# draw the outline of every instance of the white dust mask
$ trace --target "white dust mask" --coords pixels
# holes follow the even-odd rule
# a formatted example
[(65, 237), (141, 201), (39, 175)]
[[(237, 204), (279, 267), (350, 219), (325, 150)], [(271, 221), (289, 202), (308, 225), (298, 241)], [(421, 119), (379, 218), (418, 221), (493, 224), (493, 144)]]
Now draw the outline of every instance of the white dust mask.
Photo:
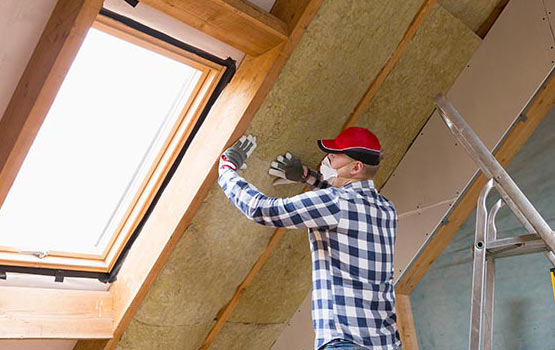
[(321, 163), (320, 168), (320, 173), (322, 174), (323, 180), (324, 180), (331, 184), (333, 181), (337, 176), (338, 175), (336, 170), (331, 167), (331, 164), (328, 157), (326, 156)]
[(348, 178), (349, 177), (338, 176), (338, 170), (345, 168), (356, 162), (356, 160), (344, 165), (338, 169), (332, 168), (329, 158), (326, 156), (321, 163), (320, 168), (320, 172), (324, 180), (331, 184), (332, 184), (337, 177), (348, 180), (347, 183), (355, 181), (360, 181), (360, 179)]

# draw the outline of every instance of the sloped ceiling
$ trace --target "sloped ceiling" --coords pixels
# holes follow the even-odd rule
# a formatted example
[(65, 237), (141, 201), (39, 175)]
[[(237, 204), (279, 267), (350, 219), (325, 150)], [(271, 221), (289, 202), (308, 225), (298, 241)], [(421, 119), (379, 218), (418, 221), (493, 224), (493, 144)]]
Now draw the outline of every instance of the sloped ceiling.
[[(268, 164), (279, 154), (290, 150), (314, 167), (322, 157), (316, 146), (315, 139), (335, 136), (397, 46), (404, 33), (422, 4), (422, 0), (363, 1), (328, 1), (324, 2), (251, 124), (249, 131), (258, 137), (259, 146), (248, 162), (249, 168), (242, 174), (268, 195), (285, 196), (299, 193), (302, 187), (294, 185), (278, 189), (271, 187), (271, 179), (267, 174)], [(118, 345), (118, 349), (198, 349), (215, 323), (218, 313), (228, 302), (264, 249), (275, 230), (251, 223), (229, 204), (218, 186), (214, 185)], [(383, 184), (398, 163), (433, 109), (431, 98), (440, 91), (446, 91), (480, 43), (480, 39), (465, 25), (440, 5), (436, 5), (358, 124), (369, 127), (377, 133), (386, 150), (387, 158), (378, 176), (378, 185)], [(240, 300), (238, 305), (209, 349), (269, 349), (310, 289), (310, 259), (305, 230), (291, 230), (286, 233), (262, 269)]]
[[(260, 146), (248, 162), (249, 168), (242, 174), (267, 194), (277, 196), (293, 195), (301, 191), (300, 185), (274, 189), (267, 171), (268, 164), (276, 155), (290, 150), (314, 168), (322, 156), (315, 144), (315, 139), (335, 136), (397, 46), (424, 0), (356, 1), (325, 0), (250, 126), (249, 132), (258, 136)], [(172, 349), (197, 350), (214, 324), (219, 312), (228, 302), (266, 246), (274, 230), (258, 226), (242, 217), (226, 200), (218, 186), (214, 185), (191, 225), (185, 233), (118, 345), (118, 349)], [(447, 90), (481, 41), (474, 33), (502, 0), (439, 0), (360, 120), (359, 125), (366, 126), (377, 133), (386, 151), (386, 157), (376, 183), (383, 185), (427, 120), (432, 109), (431, 97), (438, 92)], [(209, 349), (269, 349), (310, 289), (310, 259), (305, 230), (292, 230), (287, 232), (273, 251), (265, 265), (241, 298), (238, 305)], [(103, 342), (80, 342), (82, 348), (98, 349)]]

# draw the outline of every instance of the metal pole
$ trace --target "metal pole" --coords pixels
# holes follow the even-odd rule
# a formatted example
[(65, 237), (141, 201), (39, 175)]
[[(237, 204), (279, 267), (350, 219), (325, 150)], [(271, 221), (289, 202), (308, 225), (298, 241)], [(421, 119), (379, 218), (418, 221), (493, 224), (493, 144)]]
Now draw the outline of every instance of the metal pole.
[(541, 216), (499, 163), (490, 152), (454, 107), (444, 96), (440, 94), (434, 99), (440, 115), (445, 123), (466, 149), (471, 157), (476, 161), (488, 178), (492, 178), (499, 183), (508, 196), (523, 214), (551, 251), (555, 251), (555, 234), (547, 223)]
[(480, 350), (480, 341), (482, 334), (482, 326), (483, 304), (485, 291), (486, 253), (486, 244), (487, 216), (486, 199), (494, 184), (493, 180), (489, 180), (482, 190), (478, 199), (476, 216), (476, 225), (474, 249), (473, 266), (472, 293), (470, 327), (470, 333), (469, 350)]
[[(496, 268), (495, 264), (495, 260), (493, 256), (486, 256), (486, 275), (485, 290), (484, 307), (483, 309), (484, 313), (483, 318), (484, 322), (483, 339), (484, 350), (492, 350), (493, 346), (493, 325), (494, 303), (495, 281), (495, 272)], [(497, 237), (497, 230), (495, 224), (496, 215), (504, 203), (500, 198), (492, 208), (488, 216), (488, 221), (486, 235), (487, 242), (495, 241)]]

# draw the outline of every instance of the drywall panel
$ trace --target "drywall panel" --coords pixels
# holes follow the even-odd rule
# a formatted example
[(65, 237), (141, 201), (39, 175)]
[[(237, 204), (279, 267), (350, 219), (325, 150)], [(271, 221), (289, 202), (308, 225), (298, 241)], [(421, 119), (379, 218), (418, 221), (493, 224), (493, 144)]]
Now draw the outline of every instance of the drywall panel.
[[(267, 172), (269, 164), (278, 154), (290, 150), (314, 167), (323, 155), (316, 146), (316, 139), (335, 136), (376, 75), (391, 55), (422, 2), (401, 0), (377, 3), (369, 2), (346, 2), (329, 0), (324, 2), (254, 118), (249, 131), (257, 136), (259, 145), (248, 162), (248, 169), (241, 173), (267, 195), (286, 196), (299, 193), (302, 186), (286, 186), (279, 189), (273, 188)], [(259, 226), (247, 220), (227, 201), (218, 185), (214, 185), (192, 222), (175, 249), (120, 342), (118, 349), (131, 349), (156, 348), (157, 340), (165, 345), (164, 349), (196, 350), (206, 336), (220, 309), (225, 306), (267, 245), (273, 229)], [(240, 317), (257, 319), (260, 315), (249, 310), (263, 307), (270, 302), (263, 297), (253, 296), (241, 309)], [(285, 321), (290, 317), (305, 296), (308, 277), (304, 276), (299, 300), (286, 301), (289, 315), (277, 315), (276, 319)], [(281, 275), (283, 284), (295, 285), (303, 274), (295, 273)], [(263, 337), (252, 344), (274, 340), (278, 333), (254, 332), (251, 337)], [(296, 238), (302, 241), (308, 247), (306, 233)], [(270, 264), (267, 271), (279, 271), (279, 267)], [(260, 288), (258, 293), (272, 293), (269, 289)], [(277, 254), (290, 253), (290, 249), (282, 249)], [(280, 262), (284, 259), (277, 255), (272, 261)], [(181, 336), (182, 329), (187, 329), (187, 336)], [(253, 281), (255, 290), (259, 282)], [(275, 338), (264, 339), (269, 334)]]
[[(363, 114), (358, 124), (369, 128), (379, 137), (385, 156), (381, 163), (375, 182), (378, 188), (382, 186), (393, 171), (433, 111), (433, 98), (437, 93), (447, 91), (480, 44), (482, 40), (451, 14), (440, 6), (436, 5), (425, 20), (395, 67), (386, 79), (367, 110)], [(401, 213), (404, 209), (398, 209)]]
[[(437, 203), (429, 207), (424, 208), (420, 208), (414, 211), (401, 214), (398, 218), (396, 248), (400, 246), (416, 246), (432, 234), (436, 227), (441, 224), (437, 219), (438, 215), (440, 218), (452, 205), (457, 198), (450, 198), (452, 199)], [(410, 261), (411, 256), (407, 254), (401, 254), (404, 252), (395, 251), (394, 259), (395, 273), (396, 278), (402, 271), (402, 266), (406, 266)]]
[[(450, 243), (411, 294), (411, 302), (420, 349), (468, 349), (472, 276), (472, 256), (471, 249), (474, 239), (475, 215), (471, 214)], [(519, 349), (552, 350), (555, 345), (555, 306), (548, 273), (550, 264), (543, 254), (533, 254), (525, 256), (515, 257), (496, 260), (496, 269), (493, 349)], [(555, 228), (555, 152), (555, 110), (552, 109), (533, 134), (507, 167), (507, 171), (550, 225)], [(498, 213), (496, 223), (500, 237), (526, 233), (510, 211), (505, 208)]]
[(311, 306), (312, 302), (311, 293), (308, 294), (291, 319), (281, 333), (274, 344), (271, 350), (312, 350), (314, 347), (314, 328), (312, 328), (312, 311)]
[(7, 106), (31, 55), (54, 8), (57, 0), (2, 0), (0, 3), (0, 80), (0, 117), (1, 119)]
[[(493, 149), (526, 105), (553, 67), (554, 52), (552, 48), (554, 44), (548, 21), (541, 19), (545, 17), (542, 1), (512, 0), (475, 54), (449, 91), (448, 96), (470, 125), (489, 148)], [(438, 115), (434, 114), (415, 141), (382, 191), (389, 198), (395, 203), (400, 213), (414, 210), (419, 206), (428, 206), (447, 200), (462, 192), (477, 168), (441, 121)], [(398, 261), (411, 261), (419, 249), (430, 236), (423, 236), (424, 228), (415, 226), (412, 232), (398, 232), (398, 243), (395, 248)], [(400, 237), (406, 234), (427, 238), (419, 242)], [(445, 214), (437, 213), (436, 221), (440, 222)], [(396, 270), (405, 270), (406, 265), (396, 265)], [(414, 245), (405, 246), (402, 242), (410, 242)]]
[(311, 293), (308, 293), (301, 305), (292, 317), (270, 350), (312, 350), (314, 346), (314, 332), (312, 324), (311, 309)]
[(459, 195), (462, 188), (475, 171), (476, 167), (463, 148), (450, 133), (437, 113), (435, 111), (421, 131), (409, 150), (392, 175), (382, 190), (384, 195), (394, 201), (399, 214), (413, 211), (419, 208), (428, 207)]
[(472, 30), (476, 32), (480, 26), (488, 17), (499, 3), (503, 2), (505, 0), (439, 0), (438, 2), (446, 9), (468, 26)]

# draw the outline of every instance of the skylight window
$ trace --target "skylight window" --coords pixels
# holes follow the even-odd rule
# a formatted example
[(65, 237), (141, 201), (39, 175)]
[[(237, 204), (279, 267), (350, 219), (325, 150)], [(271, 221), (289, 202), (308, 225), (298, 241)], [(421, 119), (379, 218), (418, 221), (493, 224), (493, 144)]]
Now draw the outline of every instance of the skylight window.
[[(211, 92), (221, 72), (209, 66), (204, 66), (188, 57), (179, 58), (173, 51), (163, 55), (165, 49), (151, 50), (152, 43), (137, 44), (142, 39), (124, 40), (126, 33), (115, 36), (105, 30), (91, 28), (46, 117), (0, 210), (0, 252), (31, 253), (47, 262), (49, 257), (90, 258), (103, 262), (103, 270), (107, 270), (115, 256), (111, 249), (119, 252), (144, 209), (178, 149), (183, 144), (191, 125), (199, 114), (207, 93)], [(95, 25), (106, 30), (102, 24)]]

